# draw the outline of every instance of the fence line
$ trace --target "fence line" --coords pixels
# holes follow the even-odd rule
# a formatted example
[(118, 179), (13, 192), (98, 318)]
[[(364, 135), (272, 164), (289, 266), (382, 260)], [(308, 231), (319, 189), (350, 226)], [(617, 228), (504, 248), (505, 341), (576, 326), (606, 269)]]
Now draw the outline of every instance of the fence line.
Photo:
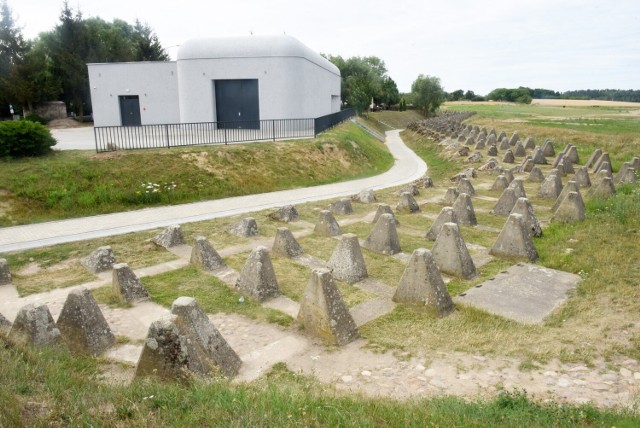
[(102, 152), (122, 150), (165, 148), (201, 145), (224, 144), (253, 141), (276, 140), (292, 138), (306, 138), (313, 137), (327, 129), (353, 116), (353, 110), (349, 109), (314, 119), (282, 119), (251, 121), (225, 122), (211, 122), (167, 124), (129, 126), (110, 126), (94, 127), (94, 135), (97, 152)]

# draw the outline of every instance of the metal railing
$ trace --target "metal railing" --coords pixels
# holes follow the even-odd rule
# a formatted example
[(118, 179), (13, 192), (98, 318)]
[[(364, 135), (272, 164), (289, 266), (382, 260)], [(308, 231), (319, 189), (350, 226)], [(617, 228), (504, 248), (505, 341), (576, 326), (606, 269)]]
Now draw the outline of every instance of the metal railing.
[(275, 140), (313, 137), (319, 133), (353, 116), (353, 112), (343, 111), (315, 119), (286, 119), (228, 122), (211, 122), (167, 124), (129, 126), (108, 126), (94, 127), (94, 135), (97, 153), (103, 152), (121, 150), (165, 148), (201, 145), (225, 144), (254, 141)]
[(316, 135), (354, 116), (355, 116), (355, 110), (351, 108), (345, 109), (338, 112), (327, 115), (314, 119), (315, 136)]

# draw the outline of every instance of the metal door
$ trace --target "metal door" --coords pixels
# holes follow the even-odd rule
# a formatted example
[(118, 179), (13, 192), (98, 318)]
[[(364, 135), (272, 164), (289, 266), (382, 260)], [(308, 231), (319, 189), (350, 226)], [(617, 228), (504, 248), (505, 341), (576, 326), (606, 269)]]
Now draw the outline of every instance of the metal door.
[(214, 80), (217, 122), (219, 128), (260, 129), (258, 79), (238, 79), (236, 80)]
[(135, 96), (119, 96), (119, 100), (121, 117), (121, 126), (137, 126), (141, 125), (141, 118), (139, 102), (139, 98), (136, 94)]

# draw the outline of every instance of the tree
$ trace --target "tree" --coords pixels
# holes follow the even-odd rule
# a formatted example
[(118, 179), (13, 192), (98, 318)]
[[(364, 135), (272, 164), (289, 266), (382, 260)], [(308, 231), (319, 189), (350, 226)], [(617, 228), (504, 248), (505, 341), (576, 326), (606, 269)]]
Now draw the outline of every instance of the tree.
[(464, 98), (464, 91), (460, 89), (453, 92), (449, 95), (448, 99), (452, 101), (458, 101)]
[(423, 112), (425, 116), (432, 114), (437, 110), (444, 101), (445, 97), (443, 88), (441, 86), (439, 77), (427, 76), (420, 74), (417, 79), (413, 83), (411, 88), (414, 96), (414, 106)]
[(134, 26), (134, 39), (137, 49), (137, 60), (142, 61), (166, 61), (170, 59), (168, 55), (160, 43), (157, 36), (147, 23), (143, 24), (138, 20), (136, 20)]
[(375, 104), (383, 104), (388, 107), (399, 102), (399, 94), (396, 83), (388, 76), (385, 63), (379, 58), (374, 56), (364, 57), (353, 57), (345, 59), (340, 56), (323, 55), (341, 71), (341, 97), (344, 104), (354, 107), (359, 114), (366, 112), (372, 100)]
[(26, 53), (28, 47), (23, 37), (21, 29), (16, 23), (13, 17), (12, 11), (9, 7), (7, 1), (3, 0), (0, 4), (0, 102), (7, 104), (17, 102), (13, 97), (13, 85), (10, 79), (10, 75), (15, 74), (15, 68), (23, 59)]

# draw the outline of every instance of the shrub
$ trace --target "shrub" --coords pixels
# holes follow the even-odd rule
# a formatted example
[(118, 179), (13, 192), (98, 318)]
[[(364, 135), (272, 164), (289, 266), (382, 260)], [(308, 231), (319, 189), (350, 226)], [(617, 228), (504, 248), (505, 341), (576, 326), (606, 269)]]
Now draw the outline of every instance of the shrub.
[(48, 153), (56, 143), (50, 132), (46, 127), (39, 123), (25, 120), (19, 121), (6, 121), (0, 122), (0, 158), (9, 157), (16, 157), (38, 156)]
[(36, 122), (41, 124), (45, 126), (48, 121), (45, 118), (41, 116), (36, 113), (33, 113), (26, 116), (25, 116), (24, 120), (27, 120), (32, 122)]

